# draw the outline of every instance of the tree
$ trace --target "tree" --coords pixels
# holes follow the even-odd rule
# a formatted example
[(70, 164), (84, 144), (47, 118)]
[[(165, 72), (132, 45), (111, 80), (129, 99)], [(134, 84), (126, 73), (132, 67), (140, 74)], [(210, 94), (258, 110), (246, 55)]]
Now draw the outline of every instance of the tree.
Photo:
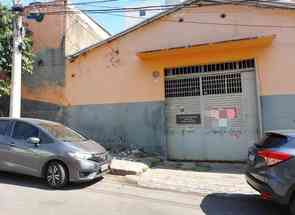
[[(0, 97), (7, 95), (9, 95), (10, 91), (10, 85), (12, 65), (13, 33), (13, 14), (4, 6), (0, 4)], [(23, 40), (22, 49), (22, 73), (32, 73), (33, 69), (33, 60), (34, 56), (32, 50), (32, 40), (29, 34), (26, 34)]]

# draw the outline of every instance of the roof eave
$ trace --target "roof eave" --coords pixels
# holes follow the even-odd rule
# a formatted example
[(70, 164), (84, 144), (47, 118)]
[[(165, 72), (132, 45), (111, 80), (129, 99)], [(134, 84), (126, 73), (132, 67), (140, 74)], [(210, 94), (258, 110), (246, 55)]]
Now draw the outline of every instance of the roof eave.
[(183, 3), (183, 5), (177, 6), (174, 8), (164, 11), (141, 22), (136, 25), (121, 32), (108, 38), (107, 39), (88, 47), (77, 52), (71, 55), (67, 56), (67, 59), (71, 61), (75, 60), (78, 57), (82, 54), (87, 52), (92, 49), (108, 43), (127, 34), (136, 30), (156, 20), (166, 16), (177, 11), (181, 9), (187, 5), (187, 4), (191, 4), (194, 2), (198, 2), (201, 0), (188, 0)]
[(127, 29), (100, 42), (79, 51), (73, 54), (66, 57), (68, 60), (73, 61), (81, 55), (95, 48), (99, 47), (112, 41), (123, 36), (140, 28), (150, 23), (173, 13), (185, 7), (186, 5), (194, 3), (201, 3), (201, 2), (205, 3), (209, 6), (224, 4), (231, 4), (236, 5), (234, 4), (252, 6), (269, 8), (269, 7), (273, 8), (274, 7), (280, 9), (290, 9), (294, 10), (295, 8), (295, 3), (269, 2), (264, 1), (254, 2), (248, 1), (246, 2), (238, 0), (236, 0), (236, 2), (229, 0), (187, 0), (181, 5), (174, 8), (169, 9), (158, 14), (143, 21), (132, 27)]

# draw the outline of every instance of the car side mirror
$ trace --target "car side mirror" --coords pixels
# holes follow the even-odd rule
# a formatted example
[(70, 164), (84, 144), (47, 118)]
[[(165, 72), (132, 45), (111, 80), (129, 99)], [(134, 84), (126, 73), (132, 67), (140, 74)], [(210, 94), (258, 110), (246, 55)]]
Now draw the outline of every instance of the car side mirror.
[(34, 144), (36, 146), (40, 144), (40, 138), (36, 137), (31, 137), (27, 139), (27, 142), (30, 144)]

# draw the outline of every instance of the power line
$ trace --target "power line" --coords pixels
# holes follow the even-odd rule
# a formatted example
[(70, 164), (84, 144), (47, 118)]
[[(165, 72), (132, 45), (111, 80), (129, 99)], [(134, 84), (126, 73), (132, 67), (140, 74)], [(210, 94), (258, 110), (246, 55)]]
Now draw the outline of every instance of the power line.
[[(185, 20), (181, 21), (177, 20), (172, 20), (167, 19), (163, 20), (159, 20), (157, 21), (163, 22), (167, 22), (182, 23), (195, 24), (212, 25), (228, 26), (232, 26), (249, 27), (257, 27), (274, 28), (288, 28), (295, 29), (295, 26), (290, 26), (272, 25), (266, 25), (258, 24), (254, 25), (246, 24), (225, 23), (209, 22), (198, 21), (190, 20)], [(114, 14), (106, 13), (105, 15), (117, 16), (129, 18), (140, 19), (144, 20), (144, 18), (140, 17), (126, 15), (118, 14)]]
[[(93, 13), (112, 12), (123, 12), (138, 11), (142, 10), (151, 11), (162, 11), (165, 9), (167, 9), (176, 8), (177, 6), (185, 8), (190, 8), (199, 7), (199, 5), (187, 4), (175, 4), (171, 5), (161, 5), (151, 6), (133, 7), (120, 7), (105, 9), (85, 9), (79, 10), (88, 13)], [(52, 14), (65, 13), (76, 12), (72, 10), (54, 10), (43, 14)], [(217, 3), (220, 4), (222, 3)]]
[(55, 2), (39, 3), (39, 2), (31, 4), (33, 6), (42, 6), (40, 7), (46, 6), (44, 7), (49, 6), (69, 6), (67, 5), (71, 6), (80, 5), (95, 4), (106, 3), (113, 2), (117, 2), (120, 0), (101, 0), (99, 1), (92, 1), (86, 2), (70, 3), (65, 4), (63, 3)]
[[(158, 5), (154, 6), (155, 5), (136, 7), (112, 7), (108, 8), (107, 6), (103, 6), (101, 7), (106, 7), (109, 9), (85, 9), (79, 10), (88, 13), (100, 13), (107, 12), (105, 13), (112, 12), (127, 12), (144, 10), (147, 11), (162, 11), (165, 9), (170, 9), (178, 7), (187, 8), (199, 7), (201, 5), (195, 3), (191, 4), (186, 3), (188, 4), (183, 3), (183, 4), (162, 5)], [(281, 6), (294, 6), (293, 10), (294, 8), (295, 10), (295, 4), (293, 3), (285, 3), (274, 1), (269, 0), (267, 1), (259, 1), (255, 0), (247, 1), (243, 0), (245, 1), (232, 1), (228, 2), (216, 1), (209, 1), (218, 5), (231, 4), (240, 4), (245, 2), (256, 3), (262, 3), (266, 4), (263, 6), (275, 7), (271, 5), (267, 5), (267, 3), (273, 3), (277, 4)], [(66, 13), (70, 13), (74, 11), (68, 10), (58, 10), (54, 11), (51, 11), (44, 14), (57, 14), (62, 13), (60, 14)], [(88, 4), (91, 2), (83, 2), (85, 3), (80, 3), (83, 4)], [(98, 1), (101, 2), (103, 1)], [(68, 5), (63, 5), (66, 6)]]
[[(46, 6), (44, 7), (51, 6), (73, 6), (78, 5), (76, 6), (83, 5), (90, 5), (104, 3), (113, 2), (117, 2), (120, 0), (102, 0), (98, 1), (81, 2), (75, 3), (68, 3), (66, 4), (54, 2), (50, 3), (36, 3), (31, 5), (38, 6)], [(251, 2), (256, 3), (254, 2), (261, 3), (271, 3), (279, 5), (282, 5), (295, 6), (295, 4), (290, 2), (285, 2), (274, 0), (262, 0), (256, 1), (258, 0), (254, 0), (230, 1), (225, 1), (219, 0), (221, 1), (215, 0), (207, 0), (207, 2), (223, 4), (238, 4), (242, 2)], [(180, 4), (158, 5), (154, 5), (138, 7), (137, 8), (159, 7), (169, 7), (184, 6), (188, 6), (192, 4), (198, 4), (199, 1), (195, 1), (195, 2), (186, 3), (186, 2)], [(149, 1), (147, 0), (140, 0), (143, 1)], [(123, 6), (122, 9), (124, 8)]]
[[(165, 9), (165, 5), (160, 5), (162, 6), (148, 6), (140, 7), (118, 8), (105, 9), (97, 10), (72, 10), (54, 11), (48, 12), (43, 14), (50, 15), (56, 15), (73, 14), (83, 12), (93, 14), (102, 14), (114, 16), (119, 16), (129, 18), (140, 19), (144, 20), (147, 18), (141, 17), (132, 16), (120, 14), (117, 13), (128, 12), (130, 12), (142, 10), (151, 11), (163, 11), (163, 6)], [(278, 28), (295, 28), (295, 26), (270, 25), (257, 24), (253, 25), (249, 24), (224, 23), (216, 22), (207, 22), (192, 20), (181, 20), (163, 19), (165, 20), (160, 20), (158, 21), (167, 22), (185, 23), (194, 24), (203, 24), (212, 25), (229, 26), (252, 27)], [(193, 4), (178, 4), (178, 5), (183, 7), (184, 8), (188, 8), (199, 7), (199, 5)], [(216, 2), (209, 5), (207, 6), (218, 5), (229, 4), (233, 2), (226, 2), (214, 1), (214, 0), (210, 2)], [(243, 0), (239, 2), (235, 1), (234, 3), (239, 4), (244, 3), (249, 1), (245, 0), (247, 1)], [(256, 0), (252, 0), (249, 2), (253, 3), (257, 2), (258, 3)], [(268, 3), (272, 1), (270, 1), (263, 1)], [(168, 7), (170, 6), (171, 8), (171, 5), (167, 5)]]
[[(191, 4), (174, 4), (172, 5), (155, 5), (136, 7), (111, 7), (111, 5), (109, 9), (94, 10), (96, 9), (83, 10), (86, 11), (90, 12), (93, 11), (123, 11), (123, 12), (127, 10), (132, 10), (136, 11), (141, 10), (154, 9), (163, 10), (165, 7), (166, 9), (173, 8), (179, 6), (185, 7), (189, 7)], [(47, 8), (51, 6), (52, 5), (47, 5), (39, 4), (37, 5), (30, 5), (33, 7), (38, 8), (47, 7)], [(58, 11), (52, 11), (52, 13), (64, 12), (68, 12), (66, 10), (62, 11), (62, 10)], [(63, 5), (58, 5), (60, 6), (64, 6), (64, 7), (68, 6), (72, 6), (72, 4), (67, 4)], [(86, 5), (88, 4), (83, 4), (86, 2), (80, 4)], [(101, 6), (104, 7), (109, 7), (107, 6)], [(118, 0), (114, 0), (116, 1)], [(55, 4), (54, 6), (56, 6)]]
[[(249, 24), (245, 24), (227, 23), (209, 22), (198, 21), (192, 20), (181, 20), (183, 21), (177, 20), (172, 20), (166, 19), (164, 20), (160, 20), (158, 21), (165, 22), (183, 23), (194, 24), (213, 25), (227, 26), (231, 26), (250, 27), (256, 27), (275, 28), (291, 28), (291, 29), (295, 28), (295, 26), (291, 26), (273, 25), (269, 25), (257, 24), (253, 25)], [(131, 18), (145, 20), (145, 18), (141, 17), (132, 16), (120, 14), (106, 13), (98, 13), (96, 14), (101, 14), (114, 16), (118, 16), (127, 18)]]

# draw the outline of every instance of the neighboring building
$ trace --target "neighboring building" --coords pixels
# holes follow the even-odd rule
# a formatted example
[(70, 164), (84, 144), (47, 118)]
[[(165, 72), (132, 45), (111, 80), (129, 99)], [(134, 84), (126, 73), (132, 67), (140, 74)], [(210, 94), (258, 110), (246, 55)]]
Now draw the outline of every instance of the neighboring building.
[[(50, 2), (33, 4), (29, 9), (36, 12), (50, 13), (44, 17), (43, 21), (39, 22), (29, 19), (24, 20), (25, 27), (32, 32), (33, 46), (33, 50), (36, 56), (35, 61), (33, 75), (23, 75), (22, 95), (24, 100), (23, 103), (25, 113), (34, 116), (35, 112), (38, 107), (52, 119), (59, 120), (59, 116), (63, 113), (57, 106), (67, 106), (68, 102), (64, 94), (65, 89), (66, 67), (66, 57), (72, 54), (108, 38), (111, 35), (102, 27), (85, 14), (71, 6), (66, 5), (68, 1), (60, 0)], [(41, 102), (51, 103), (51, 106), (42, 106)], [(71, 13), (62, 13), (62, 11), (71, 11)], [(53, 14), (53, 13), (61, 10), (61, 13)], [(39, 101), (37, 107), (35, 101)], [(56, 115), (57, 111), (60, 114)]]
[[(279, 3), (253, 2), (244, 2), (220, 4), (198, 0), (197, 7), (178, 7), (161, 13), (123, 32), (69, 56), (67, 61), (62, 94), (66, 104), (55, 105), (60, 109), (63, 122), (72, 127), (80, 129), (96, 140), (106, 145), (124, 144), (133, 147), (142, 148), (150, 152), (159, 152), (172, 160), (216, 160), (229, 161), (246, 160), (247, 148), (256, 141), (263, 131), (278, 129), (295, 129), (295, 86), (293, 82), (295, 62), (293, 58), (295, 51), (295, 14), (293, 6)], [(52, 101), (47, 101), (46, 106), (58, 103), (58, 95), (52, 95)], [(42, 117), (45, 113), (36, 109), (35, 113)], [(39, 97), (36, 91), (35, 98)]]

